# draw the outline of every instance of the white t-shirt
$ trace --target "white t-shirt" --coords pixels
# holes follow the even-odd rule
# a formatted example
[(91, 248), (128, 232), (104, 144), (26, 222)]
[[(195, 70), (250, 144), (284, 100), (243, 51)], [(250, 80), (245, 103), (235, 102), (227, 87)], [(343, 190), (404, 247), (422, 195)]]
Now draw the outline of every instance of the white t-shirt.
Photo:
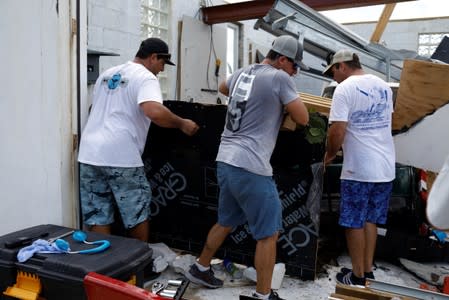
[(151, 121), (144, 113), (139, 104), (148, 101), (154, 101), (162, 103), (162, 97), (159, 82), (156, 76), (142, 65), (130, 61), (122, 65), (116, 66), (105, 71), (97, 80), (94, 88), (92, 108), (86, 125), (82, 133), (78, 161), (84, 163), (99, 166), (126, 167), (136, 167), (143, 166), (141, 155), (144, 149), (148, 131)]
[(343, 165), (341, 179), (353, 180), (365, 182), (385, 182), (392, 181), (395, 177), (395, 153), (393, 139), (391, 132), (391, 125), (393, 109), (392, 90), (382, 79), (370, 74), (351, 76), (337, 86), (334, 93), (329, 118), (329, 122), (340, 121), (348, 122), (343, 145)]

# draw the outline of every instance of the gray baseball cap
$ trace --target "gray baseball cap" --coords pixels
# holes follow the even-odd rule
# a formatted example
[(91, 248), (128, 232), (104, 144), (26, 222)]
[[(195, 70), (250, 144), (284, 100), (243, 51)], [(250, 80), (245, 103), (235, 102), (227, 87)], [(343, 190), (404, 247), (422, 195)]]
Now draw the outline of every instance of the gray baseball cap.
[(271, 49), (276, 52), (293, 60), (297, 64), (299, 65), (301, 69), (305, 70), (309, 70), (309, 67), (302, 62), (303, 56), (303, 45), (296, 39), (291, 36), (287, 35), (283, 35), (278, 37), (273, 41)]
[(343, 62), (352, 61), (353, 59), (353, 54), (354, 54), (351, 50), (345, 49), (344, 49), (337, 51), (332, 57), (332, 58), (329, 64), (322, 73), (325, 74), (331, 69), (334, 64)]

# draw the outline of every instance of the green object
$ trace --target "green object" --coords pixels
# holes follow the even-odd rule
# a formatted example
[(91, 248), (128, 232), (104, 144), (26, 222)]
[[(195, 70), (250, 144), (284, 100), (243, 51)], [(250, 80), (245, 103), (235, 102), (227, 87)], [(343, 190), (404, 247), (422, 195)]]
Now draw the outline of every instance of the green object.
[(305, 130), (305, 139), (311, 144), (319, 144), (324, 142), (326, 138), (326, 131), (327, 125), (325, 121), (319, 114), (320, 113), (313, 112), (309, 113), (309, 125), (305, 127), (304, 132)]

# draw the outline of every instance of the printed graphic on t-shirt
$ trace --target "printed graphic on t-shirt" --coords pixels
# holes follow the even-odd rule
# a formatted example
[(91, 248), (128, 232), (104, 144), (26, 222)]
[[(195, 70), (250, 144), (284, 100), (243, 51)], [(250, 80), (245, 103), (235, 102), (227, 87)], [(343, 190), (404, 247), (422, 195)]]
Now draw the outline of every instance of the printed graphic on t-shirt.
[(122, 76), (120, 73), (116, 73), (111, 77), (107, 76), (103, 77), (102, 83), (106, 86), (108, 90), (115, 90), (117, 87), (124, 86), (128, 83), (128, 79), (126, 78), (122, 78)]
[(241, 120), (245, 112), (246, 108), (247, 101), (251, 92), (255, 76), (249, 74), (241, 73), (237, 80), (228, 103), (227, 121), (226, 128), (233, 132), (240, 130)]
[(351, 115), (350, 118), (352, 126), (356, 127), (362, 130), (366, 130), (384, 128), (388, 127), (391, 122), (388, 107), (389, 106), (388, 99), (388, 95), (387, 90), (379, 87), (367, 91), (357, 88), (357, 91), (367, 98), (367, 102), (369, 105), (366, 109), (354, 111)]

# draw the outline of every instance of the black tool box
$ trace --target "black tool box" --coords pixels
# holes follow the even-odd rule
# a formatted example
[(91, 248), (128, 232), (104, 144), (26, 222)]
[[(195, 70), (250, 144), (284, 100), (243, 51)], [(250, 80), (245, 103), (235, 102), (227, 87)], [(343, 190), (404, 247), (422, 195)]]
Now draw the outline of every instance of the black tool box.
[[(49, 254), (36, 253), (28, 260), (22, 263), (17, 261), (17, 254), (23, 245), (16, 248), (11, 248), (11, 241), (16, 241), (28, 237), (34, 241), (33, 237), (46, 236), (41, 239), (50, 239), (71, 231), (73, 229), (56, 225), (46, 224), (32, 227), (5, 235), (0, 237), (0, 299), (11, 299), (3, 293), (9, 288), (14, 289), (21, 286), (21, 280), (24, 285), (39, 286), (39, 296), (47, 300), (58, 299), (87, 299), (82, 281), (87, 273), (94, 272), (114, 278), (122, 281), (129, 282), (141, 287), (143, 286), (143, 271), (152, 261), (152, 252), (147, 243), (134, 239), (116, 236), (87, 232), (87, 241), (108, 240), (111, 246), (103, 252), (90, 254), (49, 253)], [(88, 245), (74, 240), (71, 234), (62, 238), (69, 243), (72, 251), (84, 250), (96, 247), (95, 245)]]

